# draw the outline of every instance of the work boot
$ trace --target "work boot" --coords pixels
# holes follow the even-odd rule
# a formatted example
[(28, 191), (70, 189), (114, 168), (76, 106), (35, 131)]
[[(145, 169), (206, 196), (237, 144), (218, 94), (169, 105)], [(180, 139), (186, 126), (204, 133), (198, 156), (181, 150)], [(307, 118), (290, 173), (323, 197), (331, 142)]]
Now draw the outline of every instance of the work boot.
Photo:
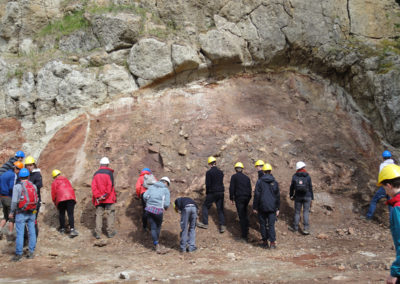
[(79, 235), (79, 234), (73, 227), (70, 231), (70, 238), (73, 238)]
[(304, 230), (301, 232), (305, 235), (309, 235), (311, 233), (307, 230)]
[(261, 246), (261, 248), (265, 249), (269, 249), (269, 245), (267, 240), (265, 240), (265, 242), (264, 240), (260, 246)]
[(61, 228), (58, 230), (60, 234), (64, 235), (66, 231), (65, 228)]
[(26, 257), (26, 258), (31, 259), (35, 258), (34, 257), (34, 253), (29, 251)]
[(94, 236), (96, 239), (100, 239), (101, 237), (99, 233), (95, 232), (94, 235)]
[(112, 238), (116, 235), (116, 231), (114, 231), (108, 234), (107, 235), (108, 238)]
[(276, 242), (271, 242), (270, 245), (271, 250), (272, 249), (276, 249)]
[(155, 247), (154, 247), (157, 254), (161, 254), (161, 248), (159, 244), (156, 244)]
[(226, 226), (225, 225), (221, 225), (220, 228), (219, 232), (222, 233), (224, 233), (226, 229)]
[(201, 222), (197, 222), (196, 226), (203, 229), (208, 229), (208, 224), (205, 224)]
[(11, 261), (15, 262), (19, 262), (22, 258), (22, 255), (14, 255), (11, 260)]
[(299, 230), (294, 228), (295, 227), (289, 226), (288, 225), (288, 230), (293, 231), (291, 232), (296, 232)]

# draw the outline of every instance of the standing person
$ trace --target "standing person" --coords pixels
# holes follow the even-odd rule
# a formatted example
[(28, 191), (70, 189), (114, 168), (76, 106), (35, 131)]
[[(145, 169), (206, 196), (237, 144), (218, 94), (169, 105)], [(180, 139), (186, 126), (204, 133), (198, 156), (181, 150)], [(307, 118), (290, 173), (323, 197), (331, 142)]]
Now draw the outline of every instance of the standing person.
[(165, 251), (159, 244), (159, 239), (163, 218), (163, 214), (165, 210), (167, 210), (170, 204), (170, 192), (168, 188), (170, 185), (170, 179), (167, 177), (163, 177), (157, 182), (149, 187), (148, 189), (143, 195), (146, 205), (145, 209), (147, 213), (148, 220), (150, 224), (151, 230), (151, 234), (155, 251), (159, 254), (165, 253)]
[(39, 233), (38, 222), (38, 216), (41, 205), (41, 196), (40, 191), (43, 186), (42, 177), (40, 169), (37, 167), (35, 159), (31, 156), (27, 156), (25, 160), (25, 167), (29, 170), (30, 174), (29, 177), (29, 181), (30, 181), (36, 186), (39, 200), (38, 206), (36, 212), (35, 228), (36, 232), (36, 236), (37, 238)]
[[(376, 209), (378, 203), (380, 199), (385, 198), (388, 200), (391, 198), (387, 195), (383, 186), (380, 186), (378, 190), (374, 195), (370, 203), (370, 205), (367, 213), (365, 218), (368, 220), (371, 220), (373, 216)], [(386, 150), (382, 153), (383, 162), (380, 165), (379, 172), (381, 172), (384, 167), (390, 164), (394, 164), (394, 160), (392, 159), (392, 155), (390, 151)], [(388, 205), (389, 209), (389, 216), (391, 211), (392, 207)]]
[(19, 175), (21, 182), (15, 185), (13, 191), (11, 207), (11, 211), (9, 218), (15, 218), (16, 230), (17, 235), (16, 240), (16, 248), (15, 255), (12, 259), (12, 261), (18, 261), (22, 258), (25, 226), (27, 226), (29, 235), (29, 252), (26, 258), (33, 258), (36, 245), (36, 235), (35, 226), (34, 226), (36, 217), (35, 215), (38, 202), (37, 190), (35, 185), (28, 180), (30, 171), (24, 168), (20, 170)]
[(4, 219), (1, 220), (0, 225), (0, 235), (2, 239), (3, 233), (3, 229), (8, 221), (9, 222), (8, 229), (9, 229), (7, 237), (8, 240), (11, 240), (13, 236), (14, 222), (14, 218), (9, 218), (11, 210), (11, 202), (13, 194), (13, 189), (15, 185), (18, 181), (18, 175), (20, 171), (23, 167), (23, 163), (19, 161), (15, 161), (13, 165), (13, 169), (10, 169), (0, 176), (0, 197), (3, 209)]
[(59, 232), (62, 234), (66, 233), (65, 216), (66, 211), (68, 215), (68, 220), (70, 228), (70, 237), (73, 238), (79, 235), (75, 229), (74, 224), (74, 208), (76, 203), (76, 199), (74, 190), (71, 184), (67, 178), (63, 176), (61, 176), (61, 172), (56, 169), (52, 171), (53, 183), (52, 181), (51, 190), (52, 200), (59, 212), (59, 217), (60, 225)]
[(9, 170), (11, 170), (14, 168), (14, 164), (17, 160), (18, 161), (22, 162), (25, 155), (23, 151), (17, 151), (14, 157), (11, 157), (5, 164), (4, 163), (0, 169), (0, 176), (4, 173)]
[(257, 160), (255, 163), (255, 167), (257, 170), (258, 174), (258, 178), (260, 178), (264, 175), (264, 171), (263, 173), (262, 168), (264, 165), (265, 164), (264, 161), (260, 160)]
[(114, 229), (116, 196), (114, 184), (114, 178), (113, 176), (114, 170), (108, 167), (109, 163), (110, 163), (108, 157), (103, 157), (100, 161), (100, 167), (94, 174), (91, 187), (92, 187), (92, 195), (93, 193), (92, 201), (96, 209), (96, 226), (94, 235), (96, 239), (100, 239), (101, 235), (103, 219), (103, 215), (106, 215), (107, 219), (107, 234), (108, 238), (112, 238), (116, 235), (116, 231)]
[(146, 191), (149, 186), (153, 184), (157, 181), (149, 168), (144, 168), (141, 172), (139, 177), (136, 183), (136, 193), (137, 197), (141, 200), (142, 206), (142, 222), (143, 230), (146, 230), (147, 226), (147, 217), (145, 209), (146, 205), (144, 199), (143, 200), (143, 195)]
[(305, 169), (306, 165), (304, 162), (300, 161), (296, 163), (296, 173), (293, 175), (292, 180), (290, 187), (290, 199), (294, 201), (295, 212), (294, 217), (293, 226), (289, 226), (288, 229), (294, 232), (298, 231), (299, 227), (300, 215), (301, 209), (303, 206), (303, 231), (302, 231), (304, 235), (309, 235), (309, 213), (311, 206), (312, 201), (314, 198), (311, 178)]
[[(280, 192), (278, 183), (275, 179), (271, 172), (273, 167), (267, 163), (263, 166), (264, 175), (257, 181), (255, 189), (253, 204), (253, 212), (258, 215), (260, 226), (260, 230), (263, 242), (262, 247), (276, 249), (276, 240), (275, 223), (276, 219), (279, 215), (280, 201)], [(268, 245), (268, 239), (271, 242)]]
[(173, 207), (177, 213), (181, 213), (181, 219), (180, 224), (181, 228), (180, 252), (193, 252), (198, 249), (195, 244), (196, 234), (196, 230), (195, 232), (196, 227), (197, 213), (198, 208), (194, 200), (190, 198), (186, 197), (180, 197), (175, 200)]
[(383, 186), (386, 192), (391, 198), (391, 199), (387, 201), (387, 204), (393, 207), (392, 213), (390, 216), (390, 228), (396, 252), (396, 257), (395, 261), (391, 264), (390, 274), (387, 278), (386, 283), (391, 284), (400, 283), (400, 166), (393, 164), (389, 164), (382, 169), (379, 174), (378, 179), (378, 186)]
[(222, 171), (216, 167), (216, 158), (211, 155), (208, 159), (208, 164), (210, 168), (206, 173), (205, 183), (206, 185), (206, 198), (203, 204), (202, 209), (202, 222), (198, 222), (197, 225), (199, 228), (208, 229), (208, 211), (215, 201), (217, 209), (218, 214), (219, 224), (219, 229), (220, 233), (224, 233), (226, 229), (225, 223), (224, 208), (224, 188), (223, 179), (224, 175)]
[(249, 222), (247, 214), (247, 208), (251, 198), (251, 193), (252, 191), (251, 186), (251, 182), (249, 177), (243, 173), (244, 166), (241, 162), (237, 162), (234, 167), (236, 172), (235, 174), (231, 176), (229, 191), (230, 195), (230, 199), (232, 203), (236, 205), (237, 212), (239, 217), (239, 221), (241, 229), (241, 236), (244, 241), (248, 241)]

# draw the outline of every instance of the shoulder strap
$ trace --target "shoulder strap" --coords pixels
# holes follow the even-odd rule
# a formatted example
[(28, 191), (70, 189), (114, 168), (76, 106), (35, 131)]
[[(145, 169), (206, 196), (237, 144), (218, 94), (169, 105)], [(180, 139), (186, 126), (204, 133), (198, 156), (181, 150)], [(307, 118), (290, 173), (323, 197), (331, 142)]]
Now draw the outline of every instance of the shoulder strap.
[(27, 189), (25, 185), (26, 183), (26, 181), (22, 181), (21, 184), (22, 185), (26, 200), (26, 202), (22, 209), (24, 210), (28, 205), (30, 202), (29, 194)]

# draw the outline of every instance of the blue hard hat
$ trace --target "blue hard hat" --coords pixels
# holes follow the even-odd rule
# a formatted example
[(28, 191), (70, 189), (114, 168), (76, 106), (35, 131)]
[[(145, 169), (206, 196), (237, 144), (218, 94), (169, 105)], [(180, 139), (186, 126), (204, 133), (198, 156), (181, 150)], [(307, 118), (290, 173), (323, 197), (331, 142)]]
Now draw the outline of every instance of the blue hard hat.
[(382, 157), (384, 158), (388, 158), (392, 157), (392, 155), (390, 151), (386, 150), (382, 153)]
[(15, 155), (16, 157), (20, 157), (24, 158), (25, 156), (24, 152), (22, 151), (17, 151)]
[(29, 175), (30, 174), (28, 169), (24, 168), (20, 170), (19, 175), (20, 178), (28, 177)]
[(141, 172), (143, 173), (143, 172), (147, 171), (151, 173), (151, 170), (148, 168), (143, 168)]

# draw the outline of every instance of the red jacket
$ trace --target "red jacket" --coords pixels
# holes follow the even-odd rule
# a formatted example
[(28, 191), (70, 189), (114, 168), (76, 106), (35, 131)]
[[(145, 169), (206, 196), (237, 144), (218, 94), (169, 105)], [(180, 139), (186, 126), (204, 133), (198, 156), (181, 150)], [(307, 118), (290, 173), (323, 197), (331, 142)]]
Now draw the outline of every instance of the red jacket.
[(59, 176), (53, 180), (51, 187), (51, 193), (53, 202), (57, 207), (60, 202), (68, 200), (72, 200), (76, 201), (75, 193), (73, 188), (71, 184), (67, 178), (63, 176)]
[[(92, 195), (93, 193), (92, 201), (95, 206), (102, 204), (109, 204), (116, 203), (116, 195), (114, 185), (114, 181), (113, 174), (114, 170), (110, 168), (101, 166), (98, 171), (94, 174), (91, 187), (92, 187)], [(105, 195), (105, 200), (99, 200), (97, 199)]]
[(144, 175), (149, 174), (151, 174), (151, 172), (147, 171), (142, 171), (136, 183), (136, 193), (139, 198), (140, 198), (143, 193), (148, 189), (143, 186), (144, 179)]

